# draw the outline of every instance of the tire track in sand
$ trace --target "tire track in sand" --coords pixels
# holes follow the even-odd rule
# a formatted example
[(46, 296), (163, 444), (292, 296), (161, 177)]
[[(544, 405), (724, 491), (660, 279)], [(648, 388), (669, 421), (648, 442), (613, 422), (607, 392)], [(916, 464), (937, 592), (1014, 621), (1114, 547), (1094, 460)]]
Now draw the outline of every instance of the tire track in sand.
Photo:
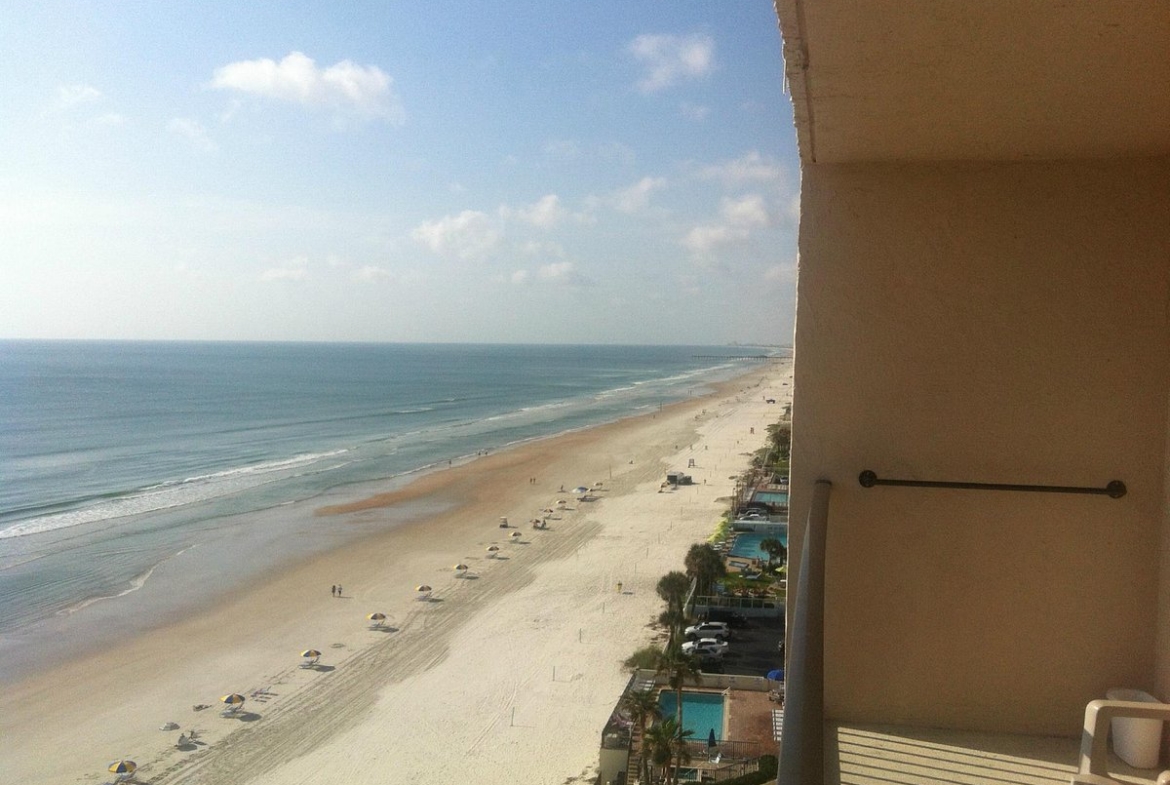
[[(532, 582), (536, 566), (569, 557), (600, 531), (600, 524), (586, 520), (585, 510), (553, 529), (531, 538), (526, 546), (509, 550), (509, 559), (499, 561), (473, 581), (460, 581), (454, 591), (444, 592), (444, 601), (421, 604), (407, 615), (397, 632), (384, 634), (385, 639), (362, 648), (338, 664), (334, 670), (265, 705), (259, 719), (235, 729), (213, 746), (169, 766), (151, 780), (152, 785), (216, 785), (227, 782), (242, 784), (315, 749), (339, 733), (357, 725), (378, 700), (378, 689), (431, 669), (447, 657), (451, 635), (486, 606)], [(291, 667), (277, 676), (274, 682), (296, 671)], [(168, 761), (160, 760), (161, 769)]]

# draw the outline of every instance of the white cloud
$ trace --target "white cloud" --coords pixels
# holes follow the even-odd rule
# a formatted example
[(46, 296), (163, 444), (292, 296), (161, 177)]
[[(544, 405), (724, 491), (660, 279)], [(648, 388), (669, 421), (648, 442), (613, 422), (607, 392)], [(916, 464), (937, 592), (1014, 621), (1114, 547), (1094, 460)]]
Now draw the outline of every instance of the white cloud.
[(168, 125), (168, 130), (172, 133), (185, 139), (197, 149), (207, 152), (214, 152), (219, 148), (210, 137), (205, 129), (196, 121), (186, 118), (173, 118)]
[(801, 210), (801, 201), (799, 193), (789, 197), (787, 208), (785, 212), (787, 217), (795, 224), (799, 222)]
[(725, 198), (722, 201), (719, 220), (692, 228), (683, 239), (683, 245), (698, 255), (705, 255), (718, 247), (744, 242), (750, 235), (752, 230), (769, 226), (772, 220), (762, 196), (754, 193), (737, 199)]
[(80, 105), (94, 103), (103, 97), (102, 92), (87, 84), (75, 84), (58, 86), (55, 108), (61, 111), (66, 111)]
[(116, 112), (107, 112), (92, 118), (85, 123), (86, 126), (92, 128), (109, 128), (120, 127), (126, 123), (126, 117)]
[(709, 36), (696, 34), (686, 36), (645, 34), (637, 37), (626, 47), (631, 54), (646, 67), (646, 73), (637, 84), (638, 89), (647, 93), (654, 92), (673, 86), (682, 80), (702, 77), (710, 73), (714, 64), (714, 41)]
[(211, 84), (212, 88), (237, 91), (311, 107), (324, 107), (379, 118), (400, 124), (403, 119), (402, 109), (392, 87), (392, 78), (376, 66), (364, 66), (345, 60), (323, 69), (319, 68), (312, 59), (300, 52), (294, 51), (278, 62), (266, 58), (234, 62), (216, 69)]
[(292, 281), (296, 282), (305, 281), (309, 278), (308, 271), (302, 267), (286, 267), (284, 268), (270, 268), (264, 271), (261, 275), (261, 280), (266, 282), (287, 281)]
[(584, 286), (589, 284), (589, 280), (579, 273), (572, 262), (562, 261), (540, 266), (535, 270), (535, 274), (525, 269), (520, 269), (513, 272), (510, 277), (511, 282), (516, 285), (525, 285), (532, 283), (554, 286)]
[(615, 161), (627, 165), (633, 165), (636, 161), (637, 157), (635, 151), (630, 146), (620, 142), (610, 142), (599, 145), (597, 155), (600, 159), (608, 161)]
[(351, 277), (355, 280), (365, 282), (374, 282), (394, 279), (394, 274), (385, 268), (373, 265), (366, 265), (354, 271)]
[(630, 186), (614, 193), (612, 197), (612, 203), (616, 210), (627, 213), (634, 213), (645, 209), (648, 205), (652, 193), (665, 187), (667, 183), (665, 178), (647, 176)]
[(720, 211), (721, 216), (728, 225), (749, 228), (767, 226), (771, 220), (762, 196), (753, 194), (736, 199), (723, 198)]
[(572, 262), (562, 261), (541, 266), (537, 271), (538, 280), (552, 284), (575, 286), (583, 286), (589, 283), (588, 279), (578, 272)]
[(513, 218), (540, 228), (548, 228), (556, 225), (567, 215), (567, 211), (562, 207), (558, 196), (554, 194), (548, 194), (529, 206), (517, 208), (502, 206), (499, 211), (502, 218)]
[(694, 104), (689, 102), (684, 102), (680, 104), (680, 112), (685, 118), (697, 121), (702, 121), (706, 119), (710, 112), (710, 107), (701, 105)]
[(787, 283), (794, 282), (796, 277), (796, 268), (794, 264), (780, 265), (772, 265), (764, 271), (763, 277), (765, 281), (774, 282)]
[(412, 231), (411, 238), (437, 255), (465, 259), (482, 259), (489, 255), (500, 243), (502, 237), (487, 215), (478, 211), (464, 211), (456, 215), (421, 224)]
[(575, 140), (551, 140), (545, 144), (543, 150), (546, 156), (559, 160), (568, 161), (578, 159), (581, 155), (580, 145)]
[(518, 250), (527, 256), (532, 257), (542, 256), (559, 258), (564, 257), (565, 253), (563, 246), (555, 242), (539, 242), (532, 239), (521, 244)]
[(754, 182), (778, 182), (783, 179), (784, 170), (774, 159), (762, 157), (758, 151), (750, 151), (738, 159), (704, 167), (698, 172), (701, 179), (719, 180), (729, 187)]
[(571, 262), (559, 262), (542, 266), (538, 271), (538, 276), (544, 280), (554, 280), (567, 278), (573, 274), (574, 266)]

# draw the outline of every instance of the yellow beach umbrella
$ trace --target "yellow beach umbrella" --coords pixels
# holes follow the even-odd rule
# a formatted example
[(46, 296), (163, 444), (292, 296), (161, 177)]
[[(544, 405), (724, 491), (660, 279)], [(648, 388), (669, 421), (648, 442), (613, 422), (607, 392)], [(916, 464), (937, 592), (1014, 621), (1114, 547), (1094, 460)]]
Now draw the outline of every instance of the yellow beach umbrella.
[(221, 696), (221, 702), (231, 707), (238, 707), (243, 705), (246, 699), (242, 694), (236, 693)]
[(457, 563), (453, 568), (457, 574), (461, 575), (465, 573), (469, 570), (469, 565), (462, 563)]
[(424, 593), (425, 592), (429, 592), (433, 591), (432, 587), (424, 584), (416, 586), (416, 592)]
[(497, 545), (490, 545), (485, 549), (488, 554), (488, 558), (495, 558), (497, 553), (501, 548)]
[(301, 657), (305, 660), (304, 665), (315, 665), (321, 656), (321, 652), (314, 649), (308, 649), (301, 652)]
[(514, 532), (509, 536), (515, 541), (520, 540), (518, 539), (522, 537), (522, 532), (516, 531), (518, 532)]
[(386, 620), (386, 614), (379, 612), (372, 612), (366, 618), (372, 621), (379, 622)]
[(108, 772), (119, 775), (129, 775), (134, 773), (138, 767), (136, 763), (132, 760), (117, 760), (108, 765)]

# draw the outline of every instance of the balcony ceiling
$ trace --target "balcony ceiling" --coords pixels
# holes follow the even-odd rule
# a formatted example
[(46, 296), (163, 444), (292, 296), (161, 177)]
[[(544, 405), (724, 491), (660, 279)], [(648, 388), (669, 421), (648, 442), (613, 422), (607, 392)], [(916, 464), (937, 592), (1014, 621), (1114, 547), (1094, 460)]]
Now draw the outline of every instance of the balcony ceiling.
[(1018, 160), (1170, 155), (1170, 0), (775, 0), (783, 36), (787, 78), (792, 95), (802, 159), (822, 163), (894, 160)]

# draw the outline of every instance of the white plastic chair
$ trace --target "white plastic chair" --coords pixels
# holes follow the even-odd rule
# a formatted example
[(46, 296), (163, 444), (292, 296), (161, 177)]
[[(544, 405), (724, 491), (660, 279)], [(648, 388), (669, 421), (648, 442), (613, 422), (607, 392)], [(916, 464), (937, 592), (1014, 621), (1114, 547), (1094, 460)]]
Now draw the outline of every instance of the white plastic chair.
[[(1110, 778), (1108, 770), (1109, 753), (1108, 748), (1108, 737), (1111, 721), (1114, 717), (1122, 717), (1140, 719), (1170, 720), (1170, 704), (1128, 701), (1094, 700), (1086, 705), (1078, 771), (1070, 780), (1070, 785), (1120, 785), (1119, 781)], [(1170, 771), (1164, 771), (1157, 778), (1158, 785), (1170, 785)]]

